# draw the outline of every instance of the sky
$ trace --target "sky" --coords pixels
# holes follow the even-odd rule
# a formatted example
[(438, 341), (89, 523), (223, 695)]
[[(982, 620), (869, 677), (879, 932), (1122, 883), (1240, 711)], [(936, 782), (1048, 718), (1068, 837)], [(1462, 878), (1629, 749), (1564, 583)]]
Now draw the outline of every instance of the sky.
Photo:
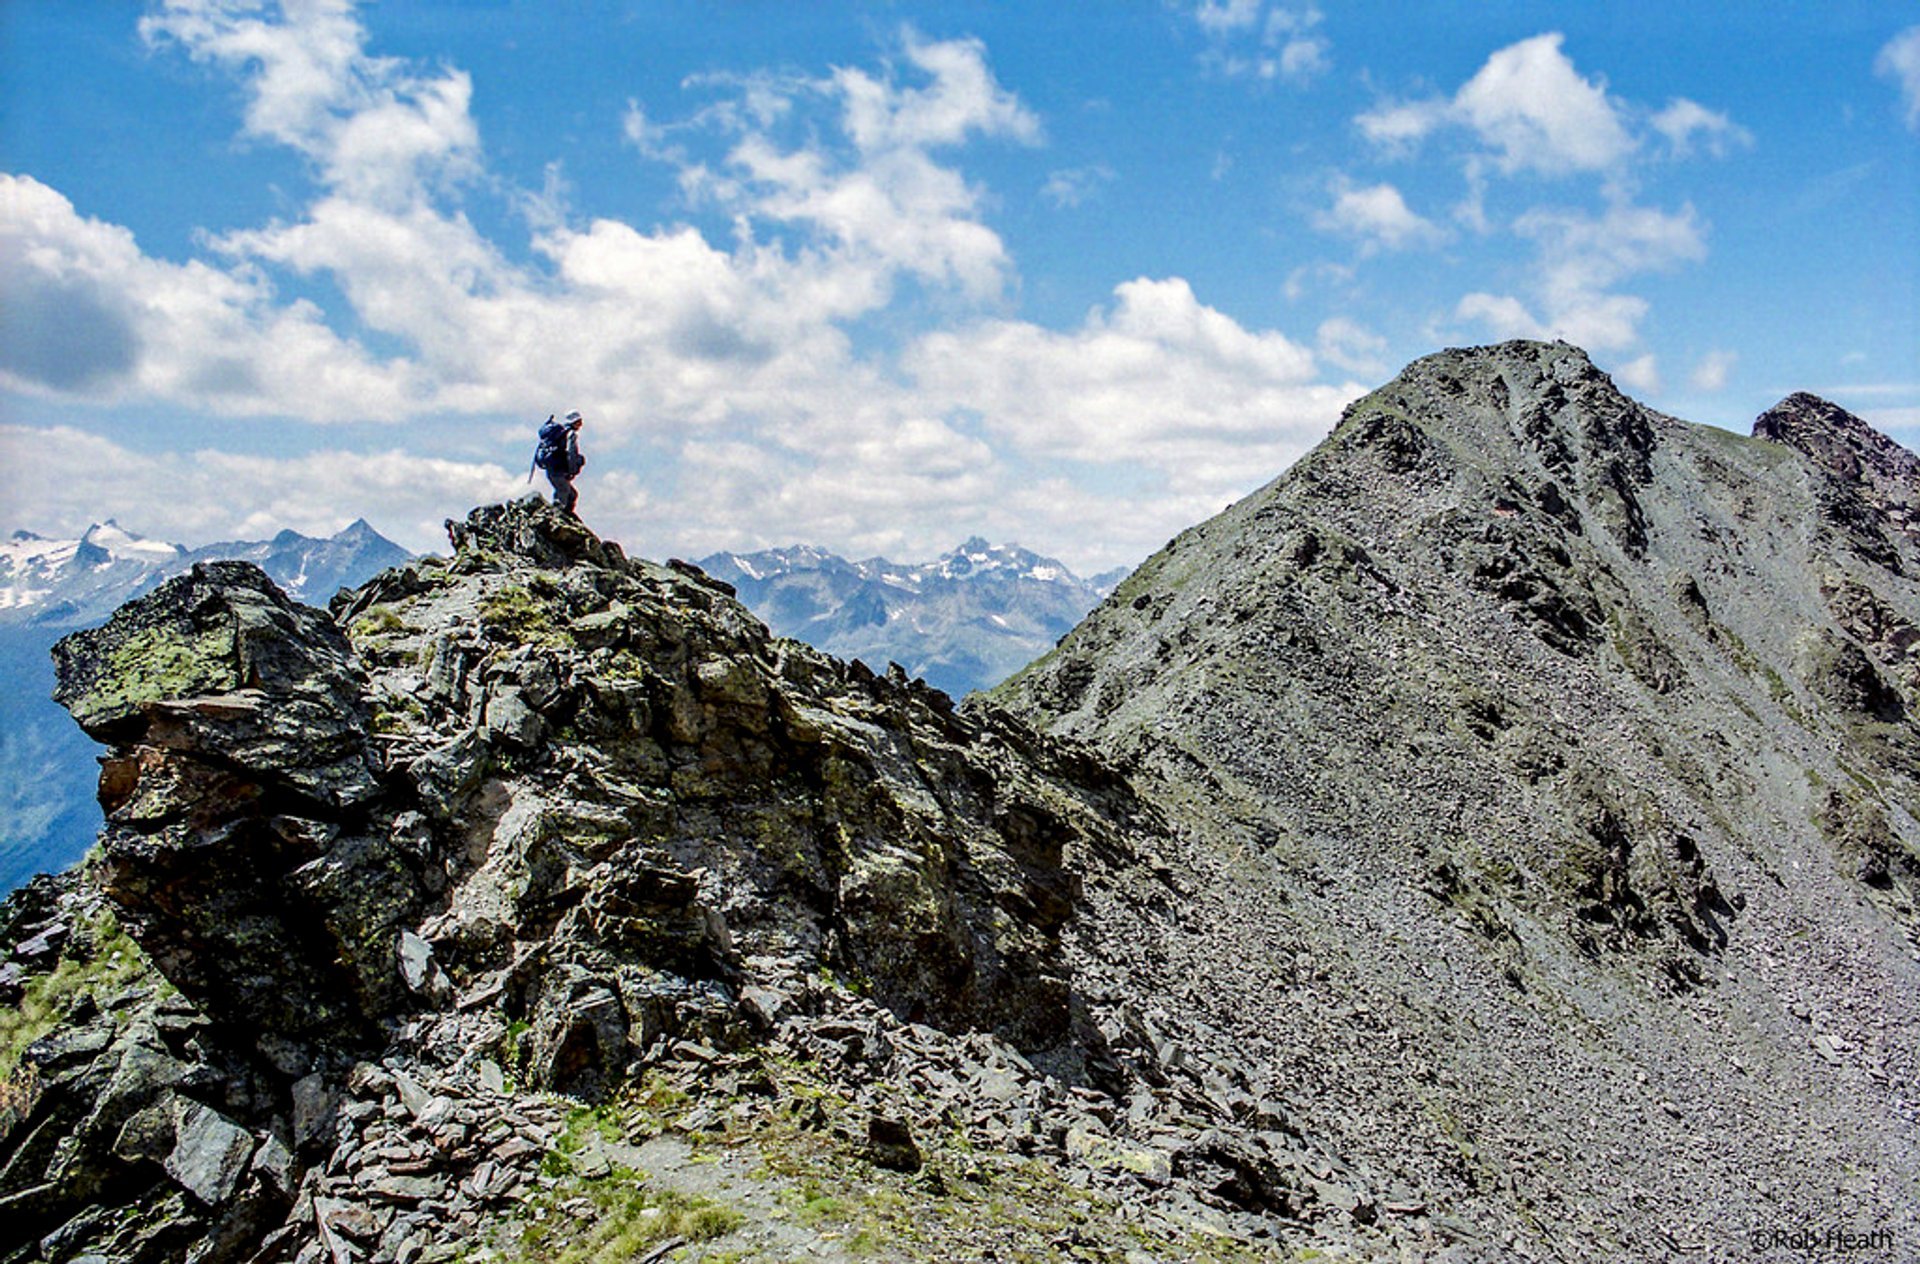
[(71, 535), (102, 519), (180, 543), (335, 530), (359, 516), (410, 549), (444, 549), (443, 519), (524, 492), (535, 427), (551, 413), (584, 412), (582, 515), (600, 533), (652, 558), (808, 542), (854, 556), (929, 559), (971, 535), (1024, 544), (1086, 573), (1131, 563), (1275, 476), (1328, 432), (1344, 406), (1426, 352), (1527, 335), (1578, 343), (1633, 396), (1671, 414), (1736, 430), (1793, 389), (1815, 390), (1920, 448), (1920, 5), (1877, 1), (1580, 4), (1125, 0), (1105, 4), (438, 1), (6, 0), (0, 4), (0, 529)]

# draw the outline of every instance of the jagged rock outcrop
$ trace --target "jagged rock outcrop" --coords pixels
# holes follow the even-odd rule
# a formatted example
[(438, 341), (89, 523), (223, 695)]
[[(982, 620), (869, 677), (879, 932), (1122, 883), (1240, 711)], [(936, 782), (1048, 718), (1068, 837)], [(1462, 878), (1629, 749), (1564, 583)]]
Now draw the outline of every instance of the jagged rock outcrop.
[(1797, 395), (1766, 415), (1752, 440), (1674, 420), (1627, 399), (1580, 351), (1562, 344), (1514, 343), (1426, 357), (1353, 406), (1323, 445), (1271, 485), (1168, 544), (1051, 654), (997, 693), (1023, 715), (1118, 761), (1176, 826), (1175, 880), (1192, 885), (1185, 936), (1141, 937), (1127, 907), (1092, 909), (1143, 994), (1182, 988), (1156, 1018), (1196, 1050), (1235, 1050), (1257, 1088), (1313, 1103), (1301, 1119), (1364, 1170), (1449, 1209), (1478, 1256), (1602, 1256), (1754, 1255), (1764, 1227), (1807, 1223), (1886, 1227), (1910, 1248), (1920, 1240), (1920, 1155), (1913, 1124), (1920, 1097), (1920, 755), (1913, 626), (1920, 616), (1913, 457), (1834, 406)]
[[(1078, 1162), (1082, 1183), (1150, 1186), (1194, 1215), (1246, 1215), (1279, 1206), (1351, 1220), (1288, 1164), (1339, 1170), (1267, 1108), (1272, 1143), (1201, 1141), (1247, 1097), (1210, 1067), (1176, 1067), (1076, 991), (1066, 938), (1083, 880), (1145, 869), (1165, 831), (1121, 778), (1070, 744), (1045, 738), (991, 705), (960, 714), (940, 692), (775, 638), (697, 568), (633, 560), (541, 502), (486, 507), (450, 527), (454, 556), (413, 561), (336, 600), (332, 617), (291, 602), (250, 565), (203, 564), (57, 648), (61, 700), (108, 750), (100, 783), (109, 825), (88, 875), (63, 880), (61, 899), (109, 910), (152, 963), (126, 995), (82, 1004), (22, 1055), (27, 1090), (0, 1147), (0, 1199), (32, 1209), (10, 1263), (94, 1250), (146, 1260), (436, 1260), (486, 1234), (556, 1186), (562, 1116), (545, 1091), (624, 1111), (646, 1075), (666, 1069), (697, 1099), (717, 1067), (766, 1085), (745, 1117), (772, 1129), (799, 1103), (828, 1130), (850, 1110), (849, 1156), (915, 1180), (942, 1135), (1001, 1147), (1005, 1165), (1048, 1152)], [(101, 964), (87, 952), (21, 979), (31, 989)], [(22, 939), (41, 933), (34, 886), (15, 911)], [(158, 1209), (130, 1229), (120, 1207)]]

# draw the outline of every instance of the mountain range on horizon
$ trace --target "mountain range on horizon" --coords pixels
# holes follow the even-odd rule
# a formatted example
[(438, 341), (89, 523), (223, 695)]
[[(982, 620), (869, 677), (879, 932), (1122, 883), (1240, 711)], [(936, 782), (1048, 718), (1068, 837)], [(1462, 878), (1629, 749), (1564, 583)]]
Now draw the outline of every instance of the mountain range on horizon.
[(1060, 562), (1014, 544), (995, 545), (976, 535), (931, 562), (901, 563), (878, 557), (852, 561), (815, 546), (801, 545), (746, 553), (722, 552), (699, 559), (702, 570), (734, 586), (741, 600), (777, 634), (794, 637), (840, 658), (857, 659), (882, 672), (890, 661), (956, 698), (995, 685), (1048, 650), (1128, 574), (1124, 566), (1084, 580)]
[[(141, 536), (108, 517), (74, 538), (53, 538), (18, 529), (0, 546), (0, 718), (0, 773), (7, 778), (7, 798), (0, 805), (0, 895), (36, 872), (63, 867), (85, 851), (100, 826), (89, 767), (93, 748), (50, 700), (52, 677), (46, 649), (69, 630), (98, 623), (118, 607), (205, 560), (253, 561), (296, 599), (319, 604), (339, 588), (355, 586), (411, 556), (362, 519), (323, 539), (284, 529), (266, 540), (220, 542), (192, 548)], [(998, 546), (976, 536), (928, 563), (899, 563), (877, 557), (854, 561), (814, 545), (712, 554), (699, 562), (703, 569), (735, 587), (742, 601), (774, 631), (883, 672), (891, 661), (957, 698), (997, 684), (1047, 650), (1126, 575), (1125, 567), (1083, 580), (1060, 562), (1012, 544)]]
[(52, 700), (54, 679), (48, 650), (62, 635), (104, 621), (114, 610), (200, 562), (231, 558), (255, 563), (295, 598), (322, 603), (340, 588), (355, 586), (411, 555), (361, 518), (329, 537), (311, 537), (286, 529), (265, 540), (218, 542), (192, 548), (144, 537), (107, 518), (76, 537), (52, 538), (17, 529), (0, 546), (0, 893), (11, 891), (35, 873), (63, 868), (77, 860), (94, 842), (103, 820), (95, 798), (97, 748)]
[(73, 628), (100, 621), (120, 605), (203, 560), (246, 560), (256, 563), (299, 600), (324, 601), (335, 590), (362, 582), (380, 569), (406, 560), (412, 554), (377, 531), (362, 517), (329, 537), (310, 537), (286, 528), (265, 541), (220, 541), (192, 548), (141, 536), (108, 517), (74, 538), (49, 538), (25, 529), (16, 530), (0, 546), (0, 624), (35, 624)]

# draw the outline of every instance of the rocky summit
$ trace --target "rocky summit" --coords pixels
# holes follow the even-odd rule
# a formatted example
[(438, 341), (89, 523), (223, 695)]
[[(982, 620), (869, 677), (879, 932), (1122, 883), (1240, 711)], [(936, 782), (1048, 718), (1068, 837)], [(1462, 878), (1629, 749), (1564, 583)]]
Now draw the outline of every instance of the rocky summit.
[(82, 1261), (427, 1264), (465, 1260), (1652, 1260), (1912, 1257), (1920, 1232), (1920, 546), (1914, 457), (1824, 400), (1790, 396), (1742, 438), (1652, 413), (1565, 344), (1515, 343), (1424, 358), (1367, 398), (1295, 469), (1151, 558), (1045, 659), (962, 708), (929, 686), (774, 637), (698, 567), (637, 560), (536, 500), (483, 508), (449, 527), (452, 557), (414, 559), (315, 611), (244, 563), (202, 563), (57, 648), (61, 702), (101, 744), (102, 845), (78, 871), (29, 883), (1, 910), (0, 1264)]
[[(1484, 1258), (1803, 1258), (1762, 1249), (1777, 1230), (1883, 1235), (1863, 1258), (1912, 1259), (1920, 1246), (1920, 544), (1916, 458), (1831, 403), (1796, 394), (1759, 419), (1753, 439), (1674, 420), (1629, 400), (1575, 347), (1519, 343), (1429, 356), (1350, 408), (1330, 438), (1279, 480), (1167, 545), (1057, 648), (1001, 691), (1002, 700), (1046, 730), (1091, 743), (1173, 826), (1185, 899), (1178, 933), (1134, 937), (1122, 955), (1150, 1018), (1200, 1057), (1230, 1060), (1368, 1178), (1367, 1197), (1425, 1206)], [(1120, 945), (1131, 914), (1092, 911)]]
[[(865, 1234), (940, 1260), (1039, 1231), (1113, 1244), (1175, 1242), (1227, 1153), (1278, 1174), (1265, 1150), (1208, 1131), (1252, 1100), (1165, 1065), (1152, 1046), (1110, 1047), (1111, 1001), (1078, 988), (1067, 933), (1088, 873), (1144, 883), (1166, 904), (1175, 890), (1151, 871), (1164, 834), (1156, 813), (1102, 763), (986, 704), (962, 716), (943, 693), (775, 638), (697, 568), (632, 560), (544, 504), (530, 501), (484, 509), (451, 528), (453, 558), (416, 560), (336, 599), (331, 615), (292, 602), (249, 563), (204, 563), (56, 648), (60, 701), (107, 750), (99, 783), (108, 829), (85, 871), (29, 884), (8, 906), (14, 1055), (0, 1168), (9, 1260), (445, 1260), (483, 1247), (508, 1259), (605, 1258), (723, 1238), (725, 1251), (872, 1253), (830, 1246)], [(1158, 1196), (1110, 1224), (1100, 1217), (1142, 1178)], [(1242, 1201), (1292, 1196), (1255, 1180)]]

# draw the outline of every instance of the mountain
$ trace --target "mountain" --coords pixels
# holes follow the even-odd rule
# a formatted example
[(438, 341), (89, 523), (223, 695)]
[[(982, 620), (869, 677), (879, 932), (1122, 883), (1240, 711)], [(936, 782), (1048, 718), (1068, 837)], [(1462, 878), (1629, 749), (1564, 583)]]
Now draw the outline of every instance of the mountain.
[(700, 560), (702, 569), (735, 587), (741, 600), (779, 634), (799, 639), (839, 657), (860, 660), (880, 671), (891, 661), (957, 698), (992, 686), (1049, 649), (1126, 574), (1124, 569), (1083, 580), (1057, 561), (1015, 546), (995, 546), (976, 536), (930, 563), (902, 564), (876, 558), (852, 562), (812, 546), (796, 546), (747, 554), (721, 553)]
[(0, 547), (0, 624), (34, 624), (72, 628), (101, 622), (118, 606), (200, 561), (237, 558), (254, 562), (295, 598), (323, 600), (340, 587), (354, 585), (411, 555), (359, 519), (330, 538), (309, 537), (286, 529), (267, 541), (218, 542), (193, 549), (140, 537), (110, 520), (92, 526), (76, 540), (51, 540), (22, 529)]
[(1283, 1093), (1380, 1190), (1448, 1211), (1485, 1254), (1628, 1258), (1762, 1258), (1769, 1226), (1885, 1227), (1876, 1258), (1909, 1258), (1920, 1238), (1920, 686), (1920, 485), (1913, 456), (1830, 402), (1795, 394), (1758, 419), (1753, 439), (1679, 421), (1630, 401), (1576, 348), (1518, 343), (1427, 357), (1351, 407), (1326, 441), (1282, 477), (1151, 557), (1050, 656), (997, 691), (1018, 714), (1119, 764), (1185, 845), (1170, 865), (1193, 890), (1176, 928), (1148, 938), (1125, 904), (1090, 912), (1116, 942), (1138, 941), (1115, 985), (1137, 988), (1154, 1023), (1198, 1058), (1231, 1059), (1270, 1092)]
[(95, 621), (183, 565), (187, 551), (179, 546), (145, 539), (123, 529), (111, 518), (91, 527), (77, 540), (50, 540), (25, 530), (16, 531), (0, 549), (0, 622), (19, 623), (38, 621), (71, 627)]
[(0, 1261), (725, 1259), (1375, 1261), (1910, 1259), (1920, 1238), (1920, 560), (1913, 456), (1827, 401), (1791, 395), (1741, 437), (1664, 416), (1628, 398), (1575, 347), (1526, 341), (1427, 356), (1366, 398), (1295, 468), (1147, 561), (1036, 664), (957, 707), (942, 691), (771, 635), (718, 578), (627, 556), (538, 500), (481, 508), (451, 528), (452, 557), (413, 560), (313, 610), (243, 562), (202, 563), (57, 647), (60, 702), (100, 742), (107, 831), (87, 868), (30, 883), (0, 908), (0, 992), (18, 1000), (0, 1035)]
[(0, 892), (11, 891), (36, 872), (66, 868), (93, 844), (102, 822), (94, 797), (96, 748), (51, 699), (54, 682), (48, 650), (66, 632), (103, 621), (115, 608), (201, 561), (233, 557), (254, 562), (295, 597), (323, 600), (341, 587), (356, 585), (410, 556), (361, 519), (329, 538), (312, 538), (287, 530), (266, 541), (216, 543), (193, 549), (143, 538), (108, 519), (75, 539), (51, 540), (19, 530), (0, 547), (0, 788)]

